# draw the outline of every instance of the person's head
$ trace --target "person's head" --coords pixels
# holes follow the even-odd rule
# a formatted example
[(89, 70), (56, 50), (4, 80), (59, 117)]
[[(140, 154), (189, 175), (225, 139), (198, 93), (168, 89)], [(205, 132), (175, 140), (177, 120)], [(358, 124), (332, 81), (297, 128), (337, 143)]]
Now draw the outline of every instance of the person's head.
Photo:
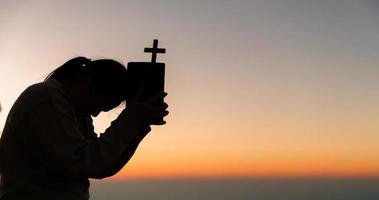
[(118, 106), (122, 101), (126, 99), (127, 89), (127, 69), (120, 63), (110, 59), (102, 59), (91, 61), (90, 59), (83, 57), (77, 57), (68, 61), (58, 68), (53, 71), (45, 80), (55, 79), (61, 83), (64, 88), (68, 91), (78, 113), (82, 115), (91, 115), (96, 116), (102, 111), (108, 111)]

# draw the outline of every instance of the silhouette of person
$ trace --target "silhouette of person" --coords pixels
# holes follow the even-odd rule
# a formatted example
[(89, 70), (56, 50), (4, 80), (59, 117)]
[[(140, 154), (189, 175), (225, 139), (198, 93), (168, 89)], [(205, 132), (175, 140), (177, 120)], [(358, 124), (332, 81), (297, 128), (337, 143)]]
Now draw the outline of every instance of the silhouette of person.
[[(0, 170), (1, 174), (0, 193), (0, 200), (26, 199), (31, 200), (37, 199), (62, 200), (76, 200), (89, 199), (89, 178), (100, 179), (114, 175), (127, 163), (134, 153), (138, 145), (151, 129), (149, 125), (163, 125), (166, 121), (158, 121), (153, 119), (166, 116), (168, 106), (165, 102), (158, 105), (153, 103), (156, 99), (163, 98), (168, 94), (163, 92), (143, 101), (139, 99), (141, 92), (133, 97), (127, 96), (128, 92), (127, 70), (123, 65), (113, 60), (103, 59), (92, 61), (84, 57), (77, 57), (70, 60), (52, 72), (45, 81), (30, 86), (19, 96), (9, 112), (0, 141)], [(104, 132), (98, 138), (94, 131), (91, 116), (96, 116), (102, 111), (108, 111), (120, 105), (126, 99), (126, 107)]]

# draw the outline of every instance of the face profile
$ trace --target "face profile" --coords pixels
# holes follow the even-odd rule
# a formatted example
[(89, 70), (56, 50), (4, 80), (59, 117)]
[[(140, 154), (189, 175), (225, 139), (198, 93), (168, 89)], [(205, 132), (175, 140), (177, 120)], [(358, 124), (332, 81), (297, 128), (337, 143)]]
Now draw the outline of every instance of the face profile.
[(123, 99), (115, 97), (109, 96), (92, 96), (91, 98), (92, 106), (89, 111), (91, 115), (95, 117), (101, 112), (107, 112), (115, 108), (121, 104), (123, 100)]

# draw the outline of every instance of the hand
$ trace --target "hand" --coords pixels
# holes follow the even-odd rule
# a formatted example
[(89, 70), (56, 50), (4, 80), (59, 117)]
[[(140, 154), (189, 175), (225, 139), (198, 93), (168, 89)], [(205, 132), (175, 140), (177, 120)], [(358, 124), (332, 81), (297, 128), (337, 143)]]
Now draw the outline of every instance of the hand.
[(151, 97), (144, 101), (140, 100), (140, 97), (142, 93), (142, 88), (141, 88), (135, 97), (128, 102), (127, 103), (127, 111), (128, 113), (133, 115), (141, 122), (146, 125), (162, 125), (166, 123), (165, 121), (158, 120), (156, 119), (162, 118), (168, 115), (169, 112), (167, 111), (168, 105), (164, 102), (158, 105), (155, 104), (156, 101), (163, 98), (168, 94), (164, 92), (159, 92)]

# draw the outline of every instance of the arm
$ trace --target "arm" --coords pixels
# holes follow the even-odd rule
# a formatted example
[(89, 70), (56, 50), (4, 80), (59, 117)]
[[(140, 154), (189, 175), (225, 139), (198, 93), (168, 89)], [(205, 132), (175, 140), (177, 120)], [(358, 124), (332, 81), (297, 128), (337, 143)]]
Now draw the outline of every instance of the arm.
[[(134, 99), (128, 103), (128, 106), (140, 111), (135, 111), (131, 113), (139, 114), (139, 118), (143, 121), (140, 131), (142, 131), (132, 139), (127, 148), (121, 155), (103, 174), (105, 177), (114, 175), (115, 174), (122, 169), (123, 166), (128, 162), (135, 152), (139, 144), (146, 135), (147, 133), (151, 131), (150, 125), (162, 125), (167, 122), (160, 120), (156, 121), (157, 118), (162, 117), (168, 115), (168, 110), (167, 112), (168, 104), (164, 103), (155, 107), (149, 106), (149, 103), (153, 103), (155, 99), (164, 98), (168, 93), (157, 93), (157, 94), (144, 102), (139, 102), (139, 95)], [(93, 125), (91, 129), (93, 130)], [(102, 178), (101, 176), (97, 178)]]
[(123, 110), (121, 114), (112, 122), (110, 127), (105, 132), (102, 137), (87, 139), (83, 137), (82, 133), (78, 128), (78, 122), (72, 109), (66, 98), (58, 91), (50, 87), (49, 95), (43, 103), (37, 104), (30, 114), (26, 123), (30, 128), (30, 140), (34, 143), (36, 148), (32, 150), (35, 157), (47, 166), (50, 170), (70, 176), (81, 177), (103, 178), (107, 175), (105, 174), (112, 164), (116, 162), (134, 140), (140, 137), (141, 131), (141, 123), (135, 115), (128, 113), (127, 109)]
[(125, 150), (115, 162), (111, 164), (107, 170), (102, 173), (103, 175), (103, 177), (96, 177), (98, 178), (102, 178), (112, 176), (119, 172), (131, 158), (134, 154), (138, 146), (143, 139), (147, 134), (151, 130), (149, 126), (144, 127), (146, 128), (142, 128), (141, 133), (141, 134), (133, 138), (133, 139), (129, 145), (127, 145), (127, 147)]

